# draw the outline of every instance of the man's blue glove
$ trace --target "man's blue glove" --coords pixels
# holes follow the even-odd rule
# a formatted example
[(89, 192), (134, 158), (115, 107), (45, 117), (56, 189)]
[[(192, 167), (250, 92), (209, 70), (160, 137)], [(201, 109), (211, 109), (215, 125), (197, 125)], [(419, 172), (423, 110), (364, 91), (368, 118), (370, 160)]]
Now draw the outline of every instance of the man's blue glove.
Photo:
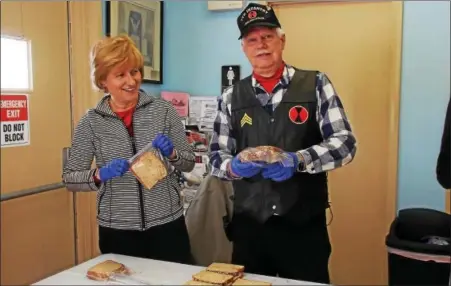
[(168, 157), (173, 153), (174, 149), (174, 147), (172, 141), (166, 135), (160, 134), (159, 135), (158, 134), (154, 140), (153, 139), (152, 145), (154, 148), (159, 149), (163, 156)]
[(262, 172), (262, 176), (266, 179), (270, 179), (277, 182), (281, 182), (290, 179), (296, 171), (298, 166), (299, 162), (298, 158), (295, 153), (285, 153), (293, 159), (293, 161), (294, 165), (285, 167), (281, 162), (270, 164), (264, 167)]
[(238, 158), (237, 156), (232, 159), (232, 160), (230, 164), (231, 171), (237, 176), (239, 177), (248, 178), (252, 177), (258, 174), (262, 169), (262, 167), (250, 162), (241, 162)]
[(127, 160), (121, 159), (114, 159), (105, 166), (99, 169), (99, 177), (102, 182), (104, 182), (116, 177), (122, 176), (124, 174), (129, 170), (129, 164)]

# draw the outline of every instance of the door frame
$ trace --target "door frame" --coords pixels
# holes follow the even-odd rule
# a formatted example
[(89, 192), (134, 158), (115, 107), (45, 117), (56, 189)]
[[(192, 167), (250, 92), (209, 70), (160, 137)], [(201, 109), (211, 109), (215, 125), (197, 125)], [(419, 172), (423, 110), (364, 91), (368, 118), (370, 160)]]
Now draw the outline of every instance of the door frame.
[[(28, 120), (31, 127), (31, 144), (20, 148), (1, 149), (6, 160), (11, 160), (11, 154), (37, 152), (43, 145), (47, 145), (42, 139), (44, 134), (36, 135), (41, 132), (35, 129), (39, 124), (33, 125), (42, 119), (50, 109), (61, 105), (62, 109), (53, 119), (59, 122), (53, 129), (58, 130), (58, 136), (52, 138), (46, 137), (47, 141), (52, 141), (52, 147), (40, 155), (51, 162), (51, 168), (42, 170), (46, 175), (31, 171), (38, 177), (29, 176), (29, 180), (16, 180), (20, 184), (2, 184), (1, 202), (2, 248), (10, 249), (1, 253), (1, 271), (9, 271), (8, 275), (2, 275), (0, 284), (23, 283), (33, 283), (68, 268), (73, 267), (76, 261), (75, 225), (74, 196), (65, 189), (65, 185), (61, 182), (59, 149), (70, 143), (72, 121), (70, 106), (69, 22), (67, 2), (38, 3), (19, 1), (9, 1), (1, 4), (2, 14), (2, 36), (29, 42), (28, 53), (30, 86), (26, 88), (3, 89), (2, 94), (28, 94), (31, 108)], [(42, 77), (42, 67), (58, 70), (56, 91), (51, 94), (45, 92), (45, 82), (49, 77)], [(46, 263), (26, 273), (21, 270), (30, 266), (42, 258), (47, 259)], [(48, 106), (40, 97), (47, 97), (45, 101), (50, 101), (55, 106)], [(36, 21), (36, 14), (47, 18), (42, 21)], [(23, 255), (18, 263), (14, 263), (19, 252)], [(52, 57), (52, 66), (46, 66), (48, 57)], [(58, 51), (52, 50), (52, 46), (62, 46)], [(51, 251), (45, 251), (46, 247), (56, 247)], [(49, 122), (41, 122), (41, 128)], [(49, 34), (54, 34), (49, 42)], [(49, 19), (50, 13), (56, 16)], [(16, 161), (24, 159), (18, 157)], [(29, 233), (37, 235), (32, 237)], [(15, 248), (21, 248), (18, 252)]]
[(447, 213), (451, 214), (451, 190), (447, 189), (449, 190), (445, 190), (445, 209)]
[[(400, 39), (393, 41), (392, 49), (395, 51), (393, 61), (393, 69), (390, 76), (391, 81), (390, 85), (391, 95), (389, 105), (389, 148), (387, 167), (386, 205), (385, 218), (386, 230), (389, 231), (390, 226), (397, 214), (398, 176), (399, 133), (401, 78), (402, 55), (403, 13), (403, 2), (392, 1), (393, 8), (391, 17), (393, 17), (395, 39)], [(324, 4), (330, 4), (337, 1), (310, 1), (280, 1), (276, 2), (270, 1), (258, 1), (261, 3), (269, 5), (271, 7), (277, 7), (291, 5)], [(344, 2), (340, 3), (334, 3), (338, 5), (355, 4), (355, 2), (349, 3)], [(369, 3), (375, 3), (379, 1), (361, 2), (362, 5)]]
[[(94, 89), (91, 83), (89, 60), (89, 54), (92, 46), (96, 42), (103, 36), (102, 22), (103, 22), (102, 5), (101, 1), (68, 1), (69, 27), (70, 67), (72, 122), (73, 130), (82, 116), (85, 114), (88, 109), (96, 105), (102, 94)], [(75, 224), (75, 235), (76, 265), (99, 255), (98, 242), (96, 212), (96, 192), (76, 192), (74, 196)]]

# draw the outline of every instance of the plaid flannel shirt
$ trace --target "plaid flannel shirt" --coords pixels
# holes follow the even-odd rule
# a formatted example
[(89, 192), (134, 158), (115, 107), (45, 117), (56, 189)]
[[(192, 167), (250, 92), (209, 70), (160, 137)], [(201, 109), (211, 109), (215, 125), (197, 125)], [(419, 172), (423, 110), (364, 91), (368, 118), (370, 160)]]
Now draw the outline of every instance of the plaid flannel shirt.
[[(302, 172), (307, 172), (313, 174), (332, 170), (350, 163), (354, 158), (356, 151), (356, 140), (352, 132), (350, 124), (347, 118), (342, 104), (331, 82), (324, 73), (318, 72), (317, 79), (316, 90), (318, 106), (316, 112), (316, 117), (323, 139), (324, 139), (320, 144), (298, 151), (304, 157), (305, 170)], [(231, 136), (232, 132), (231, 119), (231, 98), (233, 91), (233, 87), (228, 87), (218, 100), (218, 109), (216, 118), (214, 123), (213, 132), (210, 145), (210, 164), (211, 174), (223, 179), (232, 180), (227, 171), (228, 164), (236, 154), (236, 140)], [(281, 101), (294, 74), (295, 70), (291, 65), (286, 65), (281, 79), (278, 84), (274, 87), (273, 92), (269, 94), (252, 76), (252, 85), (259, 100), (268, 112), (273, 112)]]

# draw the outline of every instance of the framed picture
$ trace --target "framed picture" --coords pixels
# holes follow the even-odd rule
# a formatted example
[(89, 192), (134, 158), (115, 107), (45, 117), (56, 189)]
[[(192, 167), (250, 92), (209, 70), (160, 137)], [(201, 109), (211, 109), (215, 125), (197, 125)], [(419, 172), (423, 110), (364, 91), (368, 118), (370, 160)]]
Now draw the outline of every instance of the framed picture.
[(163, 83), (163, 5), (163, 1), (127, 1), (105, 1), (106, 9), (106, 36), (113, 36), (125, 34), (131, 37), (142, 54), (144, 58), (144, 67), (143, 82), (159, 84)]

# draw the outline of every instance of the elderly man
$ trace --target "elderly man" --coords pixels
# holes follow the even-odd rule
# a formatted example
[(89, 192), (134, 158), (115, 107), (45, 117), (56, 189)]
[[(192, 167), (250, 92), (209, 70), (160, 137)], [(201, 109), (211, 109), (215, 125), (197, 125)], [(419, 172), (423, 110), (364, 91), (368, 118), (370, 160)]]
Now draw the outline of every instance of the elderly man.
[[(269, 7), (251, 3), (243, 11), (237, 19), (242, 47), (253, 68), (253, 74), (224, 91), (219, 100), (219, 106), (210, 147), (210, 162), (213, 175), (233, 182), (234, 192), (234, 214), (230, 231), (234, 246), (232, 263), (245, 265), (247, 272), (324, 283), (329, 283), (328, 263), (331, 250), (328, 234), (325, 209), (329, 208), (327, 180), (327, 172), (347, 164), (353, 160), (356, 150), (356, 142), (341, 102), (327, 76), (322, 72), (301, 70), (284, 63), (282, 56), (286, 39), (274, 11)], [(285, 154), (295, 162), (294, 166), (285, 166), (280, 163), (261, 165), (242, 162), (236, 157), (244, 148), (271, 145), (285, 150)]]

